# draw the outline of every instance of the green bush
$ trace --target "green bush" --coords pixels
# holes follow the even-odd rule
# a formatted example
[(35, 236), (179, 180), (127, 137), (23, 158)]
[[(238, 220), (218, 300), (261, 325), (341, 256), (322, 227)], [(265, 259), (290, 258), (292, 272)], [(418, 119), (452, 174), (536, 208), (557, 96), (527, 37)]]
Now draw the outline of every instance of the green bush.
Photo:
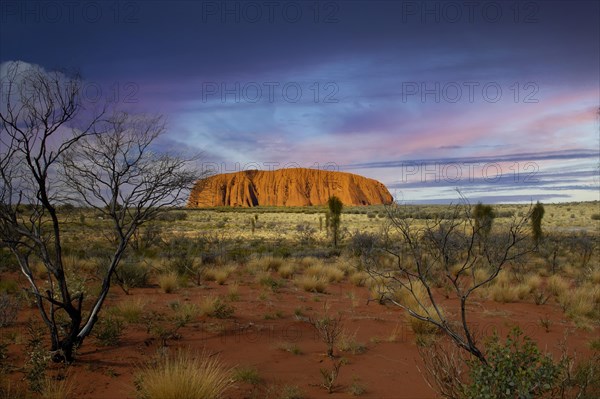
[(114, 346), (118, 344), (122, 335), (124, 328), (124, 324), (122, 320), (111, 315), (108, 315), (98, 321), (94, 329), (94, 335), (98, 341), (99, 344), (103, 346)]
[(487, 365), (476, 359), (468, 361), (469, 368), (470, 384), (465, 387), (465, 397), (475, 399), (507, 399), (520, 398), (524, 399), (541, 397), (545, 394), (551, 392), (559, 383), (561, 372), (564, 368), (561, 363), (555, 363), (550, 356), (541, 353), (534, 342), (516, 327), (509, 335), (505, 343), (501, 343), (497, 335), (493, 335), (487, 346), (486, 360)]

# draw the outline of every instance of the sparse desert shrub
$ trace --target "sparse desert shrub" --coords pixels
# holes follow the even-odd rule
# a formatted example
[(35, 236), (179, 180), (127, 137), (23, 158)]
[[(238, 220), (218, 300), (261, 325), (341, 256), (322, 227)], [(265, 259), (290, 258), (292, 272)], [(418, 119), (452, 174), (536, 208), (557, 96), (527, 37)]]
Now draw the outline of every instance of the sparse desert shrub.
[(143, 262), (123, 261), (113, 275), (114, 282), (119, 286), (128, 294), (130, 288), (143, 287), (147, 286), (150, 270), (149, 265)]
[(231, 385), (230, 372), (224, 368), (219, 360), (214, 357), (209, 357), (205, 353), (193, 358), (188, 352), (179, 351), (176, 355), (167, 357), (143, 369), (137, 373), (135, 383), (140, 399), (180, 399), (184, 398), (205, 399), (219, 399)]
[(257, 369), (253, 367), (236, 367), (232, 372), (232, 379), (235, 381), (248, 383), (253, 385), (257, 385), (262, 382), (262, 378), (261, 378)]
[(332, 365), (331, 369), (323, 368), (320, 369), (322, 380), (321, 386), (326, 389), (329, 394), (333, 393), (338, 387), (336, 383), (338, 377), (340, 372), (341, 367), (346, 363), (345, 359), (341, 359), (337, 360), (331, 357), (330, 356), (331, 365)]
[(298, 348), (298, 345), (294, 343), (282, 343), (278, 345), (278, 349), (291, 353), (295, 355), (301, 355), (304, 353), (303, 352), (299, 346)]
[(0, 293), (0, 327), (4, 327), (9, 325), (13, 323), (16, 319), (19, 308), (19, 303), (15, 297), (9, 294), (5, 293)]
[(591, 215), (591, 220), (595, 220), (596, 221), (600, 220), (600, 213), (596, 213)]
[(98, 341), (99, 344), (103, 346), (114, 346), (118, 344), (122, 335), (124, 329), (124, 325), (121, 319), (111, 315), (107, 315), (107, 316), (99, 320), (97, 323), (93, 334)]
[(221, 299), (220, 297), (208, 296), (200, 303), (199, 308), (200, 314), (221, 319), (230, 317), (235, 313), (235, 308)]
[(270, 385), (266, 390), (265, 395), (265, 399), (303, 399), (304, 395), (298, 386), (292, 385)]
[(358, 378), (353, 378), (353, 380), (351, 384), (348, 388), (348, 393), (353, 396), (360, 396), (366, 393), (367, 391), (366, 387), (362, 384)]
[(171, 271), (166, 273), (160, 274), (158, 277), (158, 283), (164, 293), (172, 293), (176, 291), (179, 287), (179, 279), (180, 281), (179, 275), (175, 272)]
[(178, 301), (176, 301), (169, 306), (175, 311), (174, 319), (176, 323), (182, 326), (186, 325), (190, 322), (200, 314), (200, 308), (196, 304), (190, 303), (183, 303), (183, 304)]
[(42, 392), (43, 390), (46, 379), (46, 372), (48, 363), (50, 360), (50, 355), (44, 347), (45, 338), (44, 327), (37, 323), (30, 321), (27, 324), (27, 329), (29, 336), (27, 344), (27, 360), (25, 366), (26, 379), (30, 390), (34, 392)]
[(310, 292), (325, 293), (327, 288), (328, 284), (326, 280), (322, 278), (314, 276), (298, 276), (295, 280), (296, 285), (300, 287), (305, 291)]
[(367, 349), (365, 344), (357, 341), (356, 336), (356, 332), (351, 334), (343, 332), (338, 339), (337, 346), (338, 350), (342, 352), (348, 352), (354, 355), (360, 354), (364, 353)]
[(333, 317), (326, 315), (320, 318), (309, 318), (309, 322), (316, 331), (320, 339), (326, 344), (327, 350), (326, 355), (332, 359), (334, 356), (334, 349), (337, 345), (338, 339), (342, 334), (343, 330), (342, 316)]
[(18, 288), (18, 284), (15, 280), (9, 279), (2, 279), (4, 280), (0, 280), (0, 293), (3, 294), (11, 294), (17, 292)]

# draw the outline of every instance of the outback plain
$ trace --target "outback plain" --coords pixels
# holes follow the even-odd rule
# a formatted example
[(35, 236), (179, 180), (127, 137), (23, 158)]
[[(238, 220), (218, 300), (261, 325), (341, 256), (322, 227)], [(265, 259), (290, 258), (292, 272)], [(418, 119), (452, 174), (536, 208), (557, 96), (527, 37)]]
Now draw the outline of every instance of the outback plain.
[[(216, 397), (231, 398), (442, 398), (445, 380), (486, 381), (470, 373), (474, 369), (473, 356), (457, 346), (435, 322), (460, 332), (463, 309), (476, 346), (485, 349), (489, 363), (500, 357), (523, 356), (520, 360), (536, 364), (532, 381), (543, 381), (551, 373), (547, 388), (532, 388), (533, 397), (598, 397), (600, 390), (600, 203), (544, 204), (541, 240), (534, 246), (526, 220), (522, 256), (507, 260), (493, 279), (473, 290), (463, 308), (456, 290), (486, 279), (485, 265), (476, 264), (457, 287), (450, 283), (460, 272), (466, 252), (458, 248), (450, 268), (430, 278), (427, 287), (403, 286), (400, 271), (424, 258), (435, 264), (435, 252), (419, 255), (398, 246), (407, 225), (415, 231), (434, 231), (451, 219), (461, 226), (470, 222), (453, 211), (460, 205), (419, 206), (409, 205), (343, 207), (337, 246), (333, 243), (327, 207), (283, 207), (174, 209), (141, 226), (125, 252), (92, 335), (76, 350), (76, 361), (68, 364), (47, 361), (48, 338), (26, 280), (7, 247), (0, 248), (0, 370), (3, 398), (99, 398), (171, 397), (150, 394), (147, 387), (155, 380), (159, 385), (180, 384), (192, 378), (161, 380), (156, 367), (166, 356), (187, 365), (195, 359), (217, 370), (210, 378), (224, 390)], [(111, 223), (92, 209), (64, 207), (60, 210), (66, 273), (72, 291), (94, 298), (112, 249)], [(493, 205), (494, 216), (488, 240), (501, 242), (502, 232), (531, 211), (531, 205)], [(41, 277), (47, 272), (41, 263), (32, 269)], [(455, 374), (442, 375), (453, 364)]]

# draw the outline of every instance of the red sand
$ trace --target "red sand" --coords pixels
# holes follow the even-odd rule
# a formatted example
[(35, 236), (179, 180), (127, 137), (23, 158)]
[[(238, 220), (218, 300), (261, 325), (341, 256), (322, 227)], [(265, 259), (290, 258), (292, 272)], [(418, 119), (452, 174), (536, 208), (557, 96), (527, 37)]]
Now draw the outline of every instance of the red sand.
[[(382, 306), (374, 302), (367, 304), (368, 290), (345, 283), (329, 285), (328, 294), (313, 294), (299, 290), (290, 282), (276, 293), (264, 289), (248, 277), (248, 283), (241, 282), (239, 288), (240, 300), (232, 303), (236, 310), (233, 318), (223, 320), (206, 317), (198, 318), (180, 330), (181, 339), (168, 341), (170, 349), (181, 348), (218, 355), (227, 366), (254, 366), (266, 384), (298, 385), (306, 398), (349, 398), (348, 387), (357, 378), (367, 391), (359, 397), (376, 399), (432, 398), (436, 395), (427, 385), (419, 369), (422, 365), (417, 349), (414, 335), (405, 321), (403, 311), (397, 308)], [(133, 375), (136, 369), (152, 358), (159, 345), (147, 332), (144, 324), (128, 325), (119, 345), (115, 347), (100, 347), (92, 337), (85, 342), (69, 372), (76, 383), (75, 397), (100, 399), (135, 398)], [(556, 304), (539, 305), (524, 303), (503, 304), (491, 302), (473, 302), (470, 313), (474, 323), (488, 334), (497, 328), (503, 338), (516, 323), (543, 348), (559, 355), (559, 345), (567, 330), (571, 331), (566, 344), (570, 350), (587, 351), (587, 342), (599, 332), (576, 330)], [(341, 368), (338, 391), (330, 395), (320, 385), (321, 379), (320, 368), (329, 366), (329, 360), (324, 354), (325, 346), (316, 336), (311, 326), (293, 315), (299, 307), (306, 316), (320, 316), (326, 302), (331, 314), (342, 312), (346, 333), (356, 333), (356, 340), (368, 346), (366, 352), (356, 355), (341, 353), (350, 362)], [(227, 287), (207, 282), (203, 287), (189, 287), (172, 294), (163, 294), (158, 287), (131, 290), (131, 298), (144, 297), (151, 303), (150, 308), (169, 315), (168, 303), (176, 300), (198, 303), (208, 294), (227, 295)], [(252, 397), (252, 384), (237, 383), (226, 393), (225, 398), (238, 399)], [(35, 308), (21, 311), (18, 323), (3, 332), (19, 331), (26, 342), (25, 319), (37, 316)], [(9, 346), (9, 359), (18, 366), (23, 365), (24, 344)], [(115, 304), (126, 297), (118, 287), (113, 287), (108, 305)], [(295, 345), (304, 353), (297, 355), (280, 348), (285, 343)], [(540, 321), (544, 317), (551, 321), (550, 332), (546, 332)], [(280, 311), (282, 318), (266, 320), (265, 315)], [(394, 330), (398, 331), (397, 340), (391, 343), (388, 339)], [(24, 375), (16, 371), (10, 378), (20, 380)], [(456, 303), (445, 299), (444, 304), (449, 307)], [(259, 299), (260, 292), (266, 292), (267, 299)], [(354, 301), (347, 295), (354, 291)]]

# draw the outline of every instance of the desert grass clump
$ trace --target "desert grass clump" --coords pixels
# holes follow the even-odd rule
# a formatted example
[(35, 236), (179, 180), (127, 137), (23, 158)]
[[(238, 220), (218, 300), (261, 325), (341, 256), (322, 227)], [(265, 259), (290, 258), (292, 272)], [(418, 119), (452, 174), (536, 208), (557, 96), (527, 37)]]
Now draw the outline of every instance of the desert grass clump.
[(161, 289), (165, 293), (173, 293), (178, 289), (180, 284), (180, 280), (179, 276), (176, 272), (172, 271), (168, 272), (158, 275), (158, 283)]
[(222, 319), (231, 317), (235, 313), (235, 308), (220, 298), (220, 297), (209, 295), (200, 303), (199, 308), (199, 314), (207, 316)]
[(248, 269), (256, 271), (270, 271), (277, 272), (282, 265), (284, 265), (284, 261), (282, 258), (270, 256), (265, 257), (257, 258), (252, 259), (248, 264)]
[(281, 277), (285, 279), (289, 279), (292, 278), (296, 271), (296, 268), (294, 264), (290, 263), (286, 263), (280, 267), (279, 268), (278, 272)]
[(235, 381), (248, 383), (252, 385), (257, 385), (261, 383), (262, 379), (259, 374), (258, 370), (253, 367), (247, 366), (245, 367), (236, 367), (232, 372), (232, 379)]
[(338, 282), (344, 279), (345, 275), (344, 271), (336, 267), (336, 265), (326, 265), (321, 262), (313, 265), (306, 269), (305, 274), (309, 276), (325, 279), (330, 283), (334, 282)]
[(73, 393), (74, 387), (73, 381), (68, 377), (60, 378), (54, 378), (47, 376), (44, 381), (42, 389), (40, 393), (41, 398), (46, 399), (73, 399), (74, 397)]
[(365, 344), (358, 341), (356, 337), (356, 332), (351, 334), (344, 331), (340, 335), (337, 342), (337, 349), (342, 352), (346, 352), (350, 353), (354, 355), (361, 354), (366, 352), (367, 348)]
[(573, 290), (558, 298), (561, 305), (569, 317), (576, 318), (587, 318), (591, 319), (600, 317), (600, 291), (600, 287), (588, 285), (584, 285)]
[(225, 368), (218, 359), (204, 354), (194, 357), (187, 352), (179, 351), (176, 355), (167, 357), (139, 371), (136, 376), (136, 387), (140, 397), (144, 399), (180, 399), (184, 398), (205, 399), (216, 399), (221, 398), (223, 394), (231, 385), (230, 371)]
[[(489, 298), (496, 302), (509, 303), (517, 302), (526, 298), (531, 291), (527, 282), (519, 284), (519, 283), (511, 279), (508, 273), (504, 272), (501, 272), (496, 279), (495, 282), (487, 291)], [(536, 284), (533, 280), (532, 284)]]
[(349, 275), (349, 279), (351, 283), (357, 287), (362, 287), (366, 285), (368, 280), (369, 280), (369, 274), (363, 271), (357, 271)]
[(240, 298), (239, 289), (239, 285), (238, 281), (228, 285), (228, 292), (227, 297), (231, 302), (238, 301)]
[(548, 278), (546, 282), (546, 286), (548, 291), (553, 295), (557, 297), (563, 296), (568, 291), (570, 287), (569, 282), (562, 277), (558, 275), (553, 275)]
[(121, 302), (116, 306), (109, 309), (110, 313), (121, 318), (128, 323), (137, 323), (141, 321), (144, 312), (147, 305), (147, 301), (143, 299), (138, 297), (133, 299), (128, 299)]
[(225, 266), (223, 267), (205, 268), (203, 271), (203, 276), (206, 281), (215, 281), (217, 284), (222, 285), (226, 282), (230, 275), (235, 271), (236, 267), (234, 266)]
[(327, 288), (328, 284), (327, 280), (319, 277), (313, 276), (303, 276), (296, 277), (295, 281), (296, 285), (301, 288), (305, 291), (310, 292), (325, 293)]

